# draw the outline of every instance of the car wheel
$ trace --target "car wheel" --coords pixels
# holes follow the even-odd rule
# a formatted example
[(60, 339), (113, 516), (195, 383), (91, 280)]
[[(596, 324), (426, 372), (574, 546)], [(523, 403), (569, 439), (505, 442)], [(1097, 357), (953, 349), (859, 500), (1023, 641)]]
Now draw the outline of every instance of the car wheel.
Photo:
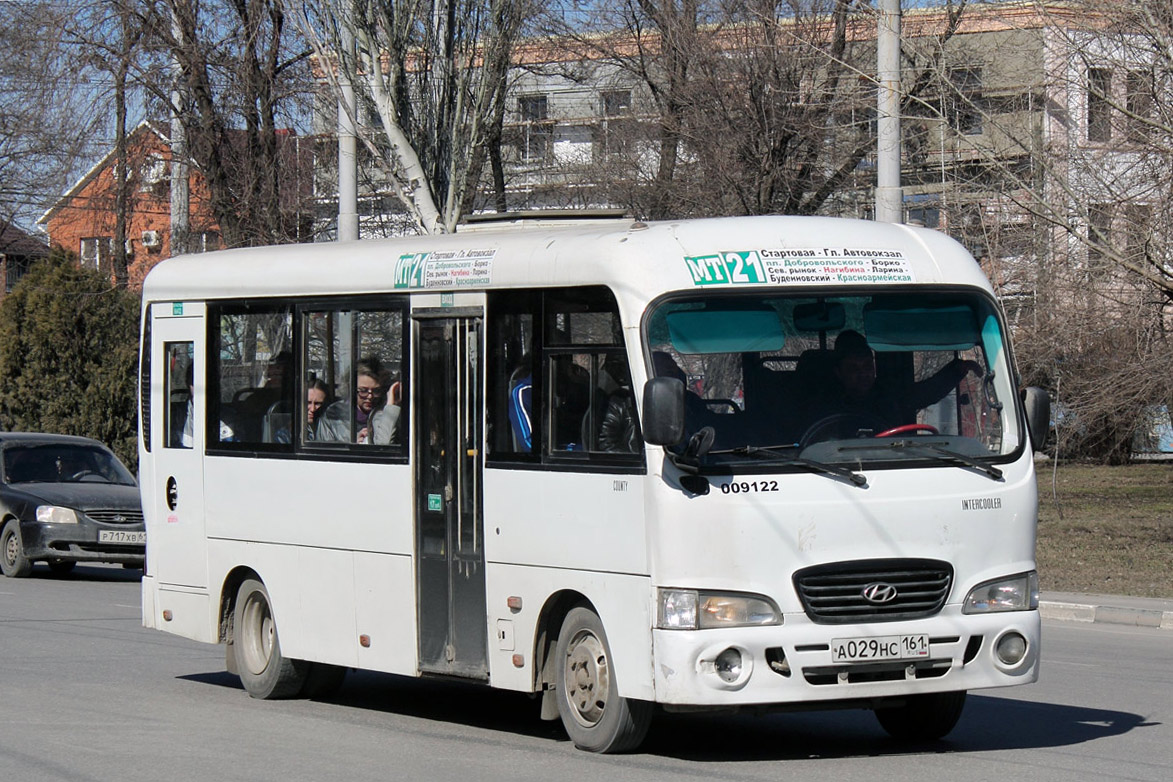
[(0, 569), (6, 577), (15, 578), (20, 578), (28, 576), (32, 568), (32, 563), (25, 557), (19, 531), (19, 522), (15, 519), (10, 519), (4, 525), (0, 535)]
[(77, 562), (70, 560), (51, 560), (47, 563), (52, 574), (60, 576), (67, 575), (73, 571)]
[(613, 753), (634, 750), (643, 740), (650, 726), (653, 704), (620, 697), (611, 662), (611, 653), (601, 621), (594, 611), (581, 606), (571, 610), (563, 622), (556, 648), (556, 685), (558, 712), (569, 737), (578, 748), (593, 752)]
[(285, 658), (281, 652), (279, 638), (269, 596), (263, 582), (249, 578), (240, 585), (234, 610), (233, 633), (233, 650), (235, 657), (235, 667), (246, 691), (254, 698), (263, 699), (293, 698), (299, 695), (305, 682), (309, 665), (302, 661)]
[(928, 741), (942, 738), (954, 728), (960, 718), (966, 699), (966, 691), (912, 695), (907, 697), (903, 705), (876, 709), (875, 714), (882, 728), (895, 739), (912, 741)]

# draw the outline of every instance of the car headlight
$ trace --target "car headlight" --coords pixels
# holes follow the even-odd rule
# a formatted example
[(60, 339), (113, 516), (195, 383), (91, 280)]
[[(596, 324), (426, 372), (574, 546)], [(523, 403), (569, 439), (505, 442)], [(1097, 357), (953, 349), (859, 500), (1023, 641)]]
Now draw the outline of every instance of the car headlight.
[(962, 610), (964, 614), (995, 612), (1034, 610), (1038, 608), (1039, 592), (1037, 572), (1031, 571), (1011, 577), (987, 582), (977, 586), (968, 593)]
[(36, 507), (36, 520), (41, 523), (74, 524), (78, 522), (77, 514), (73, 509), (64, 507), (56, 506), (44, 505)]
[(709, 629), (725, 627), (776, 625), (781, 623), (781, 613), (767, 597), (751, 594), (723, 593), (678, 589), (658, 589), (657, 629)]

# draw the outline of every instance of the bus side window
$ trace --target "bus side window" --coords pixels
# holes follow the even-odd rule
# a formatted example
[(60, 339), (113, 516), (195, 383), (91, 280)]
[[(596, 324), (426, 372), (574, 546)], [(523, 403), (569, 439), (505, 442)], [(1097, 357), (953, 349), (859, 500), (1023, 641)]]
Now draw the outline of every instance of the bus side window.
[(589, 449), (590, 423), (593, 399), (591, 384), (591, 355), (584, 353), (551, 355), (551, 423), (552, 433), (550, 445), (552, 451), (585, 451)]
[(503, 291), (489, 293), (487, 318), (488, 380), (487, 413), (491, 460), (527, 463), (636, 464), (642, 453), (629, 370), (616, 301), (610, 290), (602, 286)]
[(191, 448), (193, 444), (192, 432), (193, 416), (192, 404), (194, 343), (189, 342), (166, 343), (164, 348), (167, 366), (165, 396), (168, 405), (165, 413), (164, 446), (168, 448)]
[(208, 397), (208, 444), (234, 444), (228, 447), (238, 448), (240, 444), (278, 443), (275, 431), (282, 412), (292, 410), (293, 385), (292, 334), (292, 316), (289, 308), (264, 309), (246, 306), (220, 309), (211, 319), (220, 327), (214, 333), (215, 349), (209, 353), (211, 387)]
[[(305, 311), (302, 317), (304, 353), (302, 357), (303, 377), (299, 389), (298, 428), (302, 445), (337, 447), (347, 444), (401, 448), (406, 442), (405, 389), (403, 346), (404, 314), (400, 308), (376, 309), (351, 308), (348, 304), (335, 310)], [(321, 404), (311, 421), (308, 405), (311, 393)]]
[(516, 461), (534, 461), (541, 448), (543, 427), (537, 404), (540, 400), (538, 390), (542, 385), (538, 361), (540, 357), (535, 342), (535, 323), (540, 316), (541, 294), (531, 291), (509, 291), (489, 294), (486, 337), (488, 357), (487, 370), (488, 374), (486, 403), (490, 453), (492, 458)]

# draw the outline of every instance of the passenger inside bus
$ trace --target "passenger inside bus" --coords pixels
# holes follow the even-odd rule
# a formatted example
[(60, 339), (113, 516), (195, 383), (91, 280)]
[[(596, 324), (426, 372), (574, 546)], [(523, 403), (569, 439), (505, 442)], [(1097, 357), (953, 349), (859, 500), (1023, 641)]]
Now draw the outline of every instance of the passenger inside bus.
[[(599, 450), (612, 453), (638, 453), (640, 449), (640, 438), (634, 397), (625, 356), (608, 356), (600, 367), (600, 380), (597, 395), (599, 401), (596, 411), (591, 414), (590, 424), (596, 427), (597, 436), (595, 441)], [(590, 443), (590, 439), (584, 435), (584, 441)]]
[[(322, 418), (321, 411), (325, 406), (329, 396), (329, 389), (321, 379), (313, 378), (307, 383), (307, 411), (304, 441), (311, 442), (317, 439), (318, 424)], [(292, 429), (292, 415), (283, 409), (285, 402), (278, 402), (271, 408), (267, 417), (266, 430), (274, 433), (271, 441), (281, 443), (289, 443)]]
[(971, 372), (980, 377), (984, 373), (977, 361), (955, 358), (930, 377), (917, 382), (881, 384), (877, 382), (876, 356), (861, 333), (848, 329), (837, 335), (833, 351), (833, 387), (813, 404), (809, 418), (812, 422), (805, 439), (813, 439), (810, 429), (824, 428), (840, 437), (853, 437), (865, 429), (875, 434), (897, 427), (916, 423), (916, 412), (942, 399)]
[(355, 400), (339, 400), (326, 408), (318, 428), (317, 436), (320, 441), (351, 442), (380, 445), (389, 445), (396, 436), (400, 405), (401, 387), (398, 382), (392, 383), (390, 374), (377, 356), (370, 356), (357, 362), (355, 369)]

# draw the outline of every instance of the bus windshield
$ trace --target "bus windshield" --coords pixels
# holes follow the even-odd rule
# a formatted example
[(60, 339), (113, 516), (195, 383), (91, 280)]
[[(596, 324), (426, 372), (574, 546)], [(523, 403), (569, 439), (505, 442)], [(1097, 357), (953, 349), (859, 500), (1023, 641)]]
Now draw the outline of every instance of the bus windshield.
[(968, 464), (993, 474), (992, 459), (1015, 452), (1023, 436), (1016, 421), (1014, 385), (1004, 333), (993, 303), (975, 292), (945, 291), (824, 296), (798, 295), (694, 295), (664, 300), (649, 315), (646, 334), (655, 376), (677, 377), (685, 384), (685, 438), (672, 452), (694, 458), (700, 469), (757, 466), (771, 469), (805, 464), (902, 467), (927, 463)]

